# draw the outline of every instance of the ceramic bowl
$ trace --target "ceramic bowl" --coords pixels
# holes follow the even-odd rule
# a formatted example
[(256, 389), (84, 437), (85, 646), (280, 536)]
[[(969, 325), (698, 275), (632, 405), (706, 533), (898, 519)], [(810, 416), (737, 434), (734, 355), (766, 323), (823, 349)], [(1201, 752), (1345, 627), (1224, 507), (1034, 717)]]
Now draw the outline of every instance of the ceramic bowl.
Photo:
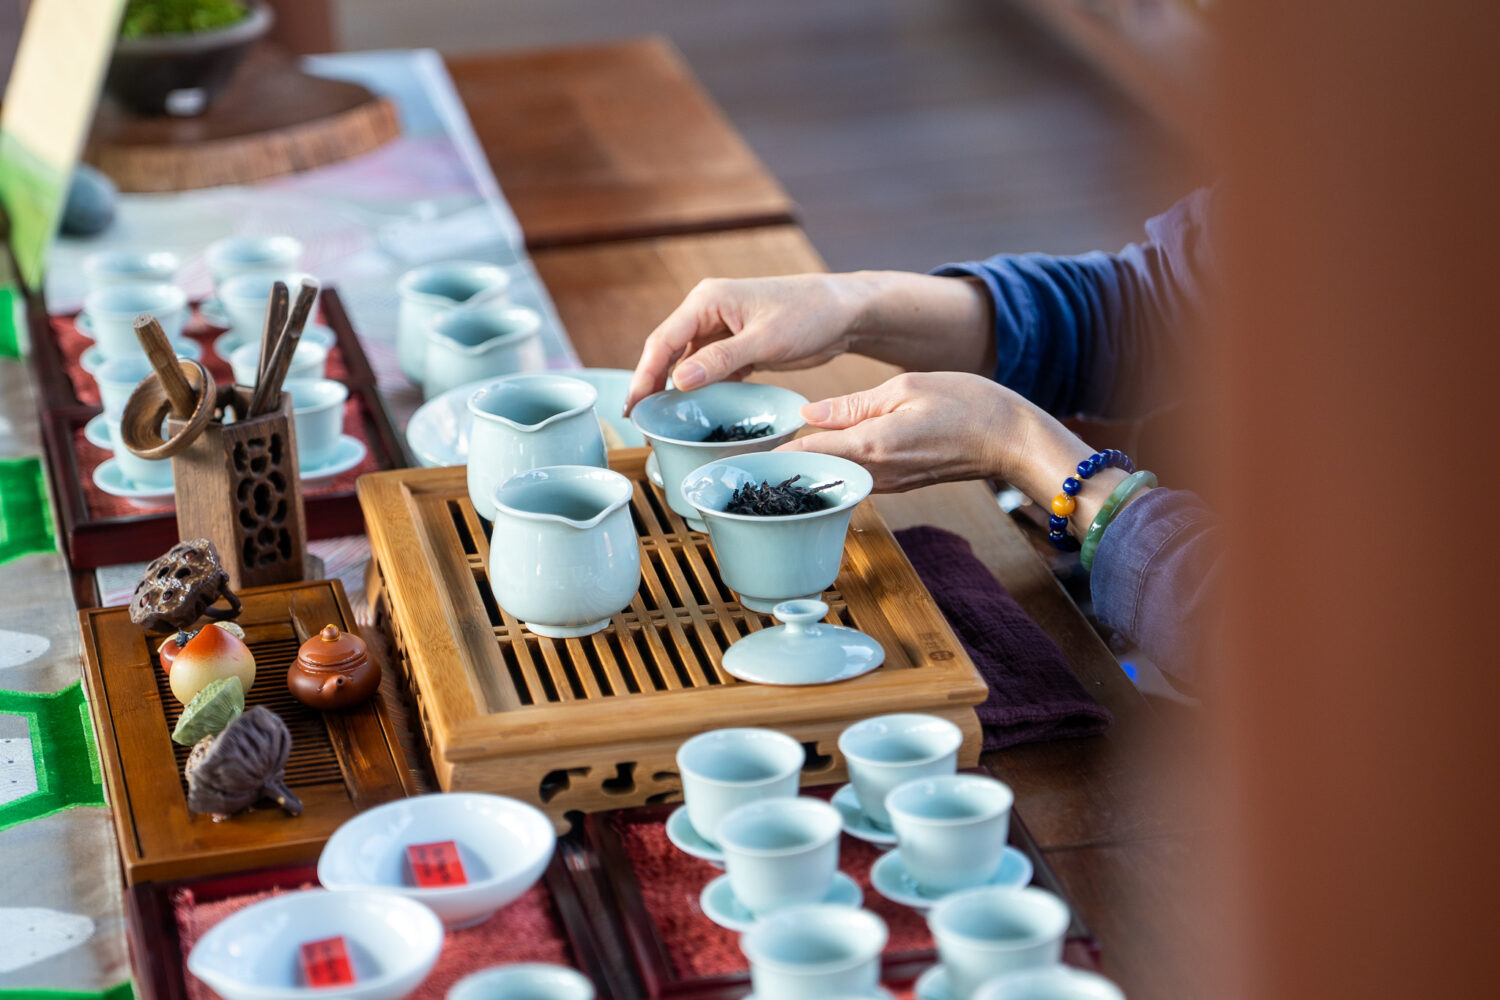
[[(318, 881), (331, 890), (371, 889), (399, 895), (429, 906), (450, 927), (466, 926), (484, 920), (522, 895), (538, 881), (551, 859), (556, 843), (556, 832), (550, 820), (535, 807), (507, 797), (477, 793), (450, 793), (419, 796), (387, 803), (361, 812), (338, 828), (325, 845), (318, 862)], [(443, 841), (455, 841), (468, 882), (457, 887), (423, 888), (412, 884), (406, 852), (408, 846)]]
[[(328, 349), (316, 343), (299, 341), (285, 376), (285, 380), (322, 378), (325, 374)], [(260, 344), (252, 342), (244, 344), (231, 353), (229, 361), (235, 383), (248, 388), (255, 387), (260, 354)]]
[(138, 114), (146, 116), (193, 116), (202, 114), (231, 81), (243, 57), (274, 23), (273, 9), (262, 0), (248, 0), (244, 17), (231, 23), (206, 30), (116, 39), (104, 81), (105, 90), (112, 98)]
[[(487, 378), (471, 382), (430, 399), (414, 413), (407, 425), (406, 440), (414, 456), (423, 467), (444, 467), (466, 464), (473, 418), (467, 407), (468, 399), (491, 380)], [(644, 447), (645, 439), (621, 413), (632, 372), (624, 369), (594, 369), (584, 368), (557, 372), (592, 385), (598, 394), (595, 409), (609, 447)]]
[[(668, 505), (697, 531), (707, 530), (699, 513), (684, 496), (682, 487), (689, 474), (707, 463), (748, 453), (768, 451), (793, 437), (805, 424), (799, 410), (808, 400), (793, 391), (773, 386), (744, 382), (721, 382), (688, 392), (671, 389), (646, 397), (633, 408), (630, 419), (651, 445), (659, 461)], [(771, 434), (739, 442), (708, 442), (703, 439), (718, 426), (771, 424)]]
[(449, 990), (446, 1000), (594, 1000), (596, 994), (592, 983), (582, 974), (571, 968), (543, 963), (518, 963), (481, 970), (462, 979)]
[[(684, 479), (681, 494), (705, 521), (722, 577), (746, 608), (770, 614), (778, 603), (796, 599), (815, 600), (835, 581), (840, 567), (846, 534), (855, 507), (870, 494), (874, 481), (864, 468), (845, 459), (813, 452), (756, 452), (713, 462), (693, 470)], [(800, 474), (800, 484), (812, 486), (841, 480), (840, 484), (822, 492), (827, 507), (810, 513), (784, 516), (733, 515), (724, 511), (735, 489), (748, 484), (779, 483)], [(663, 456), (663, 475), (671, 482)]]
[(301, 242), (290, 236), (273, 235), (269, 236), (235, 236), (216, 241), (207, 248), (205, 255), (217, 287), (239, 275), (254, 274), (283, 274), (293, 271), (301, 261), (304, 249)]
[[(412, 992), (429, 974), (441, 951), (444, 939), (443, 924), (427, 906), (388, 892), (368, 891), (335, 892), (311, 890), (274, 896), (234, 913), (207, 931), (192, 948), (187, 961), (187, 970), (226, 1000), (308, 1000), (335, 995), (352, 1000), (395, 1000)], [(343, 936), (356, 979), (355, 985), (335, 990), (303, 986), (299, 960), (301, 945), (335, 936)]]
[(87, 256), (82, 265), (89, 290), (115, 285), (165, 283), (171, 283), (180, 265), (178, 255), (164, 251), (152, 251), (116, 249), (96, 252)]

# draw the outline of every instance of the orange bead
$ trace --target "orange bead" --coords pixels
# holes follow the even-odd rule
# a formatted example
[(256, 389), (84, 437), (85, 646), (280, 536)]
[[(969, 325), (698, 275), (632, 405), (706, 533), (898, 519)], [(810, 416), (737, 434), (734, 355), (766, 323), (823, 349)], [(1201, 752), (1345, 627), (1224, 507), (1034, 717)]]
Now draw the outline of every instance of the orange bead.
[(1052, 510), (1054, 514), (1060, 517), (1067, 517), (1073, 514), (1076, 507), (1076, 502), (1074, 498), (1064, 493), (1060, 493), (1054, 497), (1051, 503)]

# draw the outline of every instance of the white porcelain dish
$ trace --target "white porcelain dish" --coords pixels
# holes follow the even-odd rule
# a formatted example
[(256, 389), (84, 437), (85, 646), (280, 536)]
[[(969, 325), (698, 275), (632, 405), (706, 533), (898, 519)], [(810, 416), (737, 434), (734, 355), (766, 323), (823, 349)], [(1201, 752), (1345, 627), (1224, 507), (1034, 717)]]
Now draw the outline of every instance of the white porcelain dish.
[(862, 808), (852, 782), (842, 786), (831, 799), (831, 803), (840, 813), (844, 832), (853, 837), (880, 846), (887, 847), (896, 845), (897, 837), (893, 831), (878, 827)]
[[(493, 380), (483, 379), (451, 389), (427, 401), (413, 415), (407, 425), (406, 439), (414, 458), (424, 467), (461, 466), (467, 461), (472, 414), (466, 408), (469, 397)], [(645, 439), (628, 420), (621, 416), (631, 374), (627, 369), (584, 369), (554, 372), (589, 383), (599, 393), (594, 410), (606, 428), (606, 444), (610, 447), (644, 447)]]
[[(742, 932), (754, 925), (759, 918), (740, 902), (735, 895), (728, 875), (716, 877), (707, 885), (700, 895), (700, 907), (706, 916), (715, 923), (727, 929)], [(863, 892), (855, 881), (843, 872), (836, 872), (830, 890), (819, 903), (859, 907), (863, 900)]]
[[(536, 808), (511, 798), (478, 793), (447, 793), (419, 796), (384, 804), (360, 813), (340, 826), (326, 843), (318, 863), (319, 881), (334, 890), (376, 889), (414, 899), (432, 908), (449, 927), (467, 926), (481, 922), (525, 893), (538, 881), (550, 861), (556, 845), (556, 832), (550, 820)], [(453, 887), (421, 888), (412, 883), (406, 853), (407, 846), (452, 840), (457, 846), (468, 884)]]
[[(444, 939), (443, 926), (430, 908), (389, 892), (365, 891), (336, 892), (309, 890), (276, 896), (250, 906), (224, 919), (201, 937), (188, 956), (187, 970), (227, 1000), (309, 1000), (334, 996), (349, 1000), (395, 1000), (412, 992), (428, 975), (440, 954)], [(303, 986), (299, 959), (301, 945), (335, 936), (343, 936), (356, 980), (352, 986), (333, 988)]]
[(92, 476), (95, 486), (105, 493), (128, 500), (137, 506), (146, 507), (156, 507), (174, 498), (174, 485), (169, 483), (164, 486), (138, 485), (123, 474), (117, 458), (109, 458), (96, 467)]
[[(885, 854), (872, 865), (870, 875), (872, 887), (881, 895), (893, 901), (920, 911), (926, 911), (953, 893), (930, 893), (922, 889), (909, 874), (898, 849)], [(1034, 866), (1025, 854), (1013, 847), (1005, 846), (1000, 865), (990, 880), (983, 883), (983, 887), (1021, 888), (1029, 884), (1034, 873)]]
[(358, 466), (365, 459), (368, 449), (364, 442), (350, 435), (340, 435), (337, 443), (329, 456), (311, 466), (303, 465), (298, 470), (304, 483), (311, 483), (333, 478)]

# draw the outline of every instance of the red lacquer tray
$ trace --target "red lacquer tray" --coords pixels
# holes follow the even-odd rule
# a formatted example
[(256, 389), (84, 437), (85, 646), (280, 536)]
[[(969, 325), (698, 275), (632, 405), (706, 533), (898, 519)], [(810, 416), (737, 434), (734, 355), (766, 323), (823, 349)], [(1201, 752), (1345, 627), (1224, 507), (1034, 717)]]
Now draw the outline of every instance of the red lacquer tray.
[[(86, 342), (72, 329), (71, 317), (33, 319), (31, 327), (31, 361), (40, 399), (43, 444), (58, 511), (61, 532), (73, 568), (88, 568), (154, 558), (179, 539), (170, 497), (160, 505), (138, 507), (100, 491), (93, 483), (92, 472), (109, 455), (84, 441), (83, 426), (100, 411), (92, 381), (77, 368), (77, 356)], [(406, 467), (406, 455), (376, 388), (374, 375), (335, 289), (326, 288), (320, 299), (321, 321), (335, 332), (336, 344), (329, 358), (328, 373), (350, 389), (344, 432), (364, 440), (368, 454), (359, 466), (327, 481), (303, 483), (308, 539), (316, 539), (363, 533), (363, 518), (353, 484), (363, 473)], [(222, 383), (229, 380), (227, 364), (209, 346), (220, 331), (195, 318), (185, 333), (204, 346), (204, 363)]]

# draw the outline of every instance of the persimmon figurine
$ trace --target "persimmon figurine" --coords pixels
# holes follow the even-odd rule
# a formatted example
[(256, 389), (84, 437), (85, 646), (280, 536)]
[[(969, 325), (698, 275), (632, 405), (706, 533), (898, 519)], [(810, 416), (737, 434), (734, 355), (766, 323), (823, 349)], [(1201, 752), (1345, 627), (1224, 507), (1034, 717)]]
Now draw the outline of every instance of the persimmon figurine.
[(253, 687), (256, 672), (254, 656), (246, 644), (227, 630), (212, 626), (201, 629), (170, 660), (168, 679), (174, 697), (186, 706), (209, 683), (228, 676), (237, 676), (247, 693)]
[[(169, 674), (175, 657), (198, 633), (199, 629), (179, 630), (161, 643), (158, 648), (158, 653), (163, 672)], [(223, 629), (243, 642), (246, 638), (244, 630), (235, 622), (215, 622), (211, 626)]]

